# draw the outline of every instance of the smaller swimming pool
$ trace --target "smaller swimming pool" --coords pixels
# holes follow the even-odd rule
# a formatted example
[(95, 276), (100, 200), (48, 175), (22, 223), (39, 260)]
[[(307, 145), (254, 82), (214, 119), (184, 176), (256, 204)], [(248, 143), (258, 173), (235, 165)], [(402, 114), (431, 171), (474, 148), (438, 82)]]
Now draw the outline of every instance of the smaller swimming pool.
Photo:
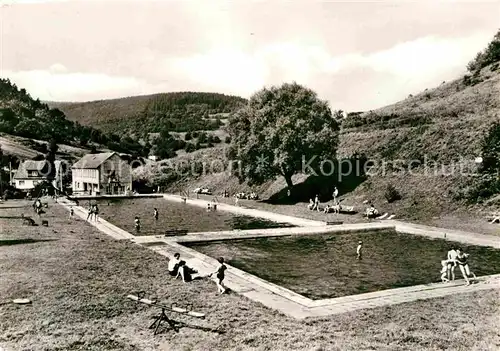
[[(167, 230), (176, 229), (182, 229), (191, 232), (206, 232), (234, 230), (294, 227), (292, 224), (275, 222), (260, 218), (238, 215), (225, 211), (208, 211), (201, 207), (175, 202), (170, 202), (162, 198), (140, 198), (138, 199), (124, 199), (102, 200), (98, 201), (100, 217), (121, 228), (135, 235), (163, 235)], [(140, 217), (141, 231), (136, 233), (134, 223), (135, 216)], [(154, 208), (158, 209), (158, 221), (154, 217)], [(85, 207), (86, 203), (82, 202), (81, 205)]]
[[(380, 231), (323, 234), (302, 236), (275, 237), (214, 242), (183, 243), (185, 245), (214, 258), (223, 256), (229, 264), (268, 281), (287, 288), (312, 299), (323, 299), (436, 282), (440, 281), (441, 260), (446, 259), (447, 251), (453, 246), (464, 248), (471, 256), (469, 261), (471, 270), (478, 276), (500, 273), (500, 250), (488, 247), (465, 245), (440, 239), (435, 239), (387, 230)], [(359, 241), (363, 241), (364, 246), (362, 260), (357, 260), (356, 249)], [(460, 269), (456, 268), (455, 272), (457, 279), (461, 279)]]

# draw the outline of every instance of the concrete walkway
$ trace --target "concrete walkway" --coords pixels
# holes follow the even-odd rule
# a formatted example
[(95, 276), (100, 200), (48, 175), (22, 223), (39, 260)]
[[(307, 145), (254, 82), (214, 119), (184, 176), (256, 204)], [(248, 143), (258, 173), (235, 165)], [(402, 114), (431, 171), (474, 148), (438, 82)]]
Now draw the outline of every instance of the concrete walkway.
[[(196, 233), (175, 237), (149, 236), (135, 236), (102, 219), (97, 222), (87, 222), (117, 240), (127, 239), (144, 246), (170, 259), (178, 251), (184, 259), (202, 275), (207, 275), (216, 270), (218, 264), (215, 259), (182, 245), (183, 242), (243, 239), (277, 236), (298, 235), (311, 235), (321, 233), (339, 233), (349, 231), (391, 230), (443, 239), (446, 233), (446, 239), (477, 245), (499, 247), (499, 237), (466, 233), (452, 230), (422, 226), (396, 221), (384, 221), (368, 223), (350, 224), (328, 226), (323, 222), (319, 222), (290, 217), (285, 220), (281, 217), (289, 217), (252, 209), (250, 213), (257, 213), (259, 217), (270, 219), (276, 221), (301, 223), (305, 227), (291, 228), (280, 228)], [(400, 288), (329, 299), (312, 300), (283, 287), (274, 284), (229, 265), (225, 284), (233, 291), (292, 317), (299, 319), (317, 316), (326, 316), (360, 309), (377, 307), (480, 290), (500, 288), (500, 275), (479, 277), (476, 284), (465, 286), (463, 280), (447, 283), (437, 283)], [(87, 218), (87, 211), (66, 200), (61, 199), (58, 203), (68, 209), (72, 206), (76, 215), (83, 219)], [(188, 203), (206, 207), (206, 201), (193, 202), (188, 200)], [(238, 207), (226, 205), (229, 212)], [(254, 215), (245, 211), (245, 215)], [(179, 196), (176, 201), (183, 201)]]
[[(102, 232), (115, 239), (120, 240), (126, 239), (130, 240), (135, 238), (135, 236), (124, 230), (116, 226), (101, 218), (96, 221), (87, 221), (87, 223), (93, 226)], [(65, 208), (69, 211), (72, 207), (74, 211), (74, 215), (86, 221), (89, 211), (80, 206), (77, 206), (76, 203), (63, 198), (59, 198), (57, 203)]]

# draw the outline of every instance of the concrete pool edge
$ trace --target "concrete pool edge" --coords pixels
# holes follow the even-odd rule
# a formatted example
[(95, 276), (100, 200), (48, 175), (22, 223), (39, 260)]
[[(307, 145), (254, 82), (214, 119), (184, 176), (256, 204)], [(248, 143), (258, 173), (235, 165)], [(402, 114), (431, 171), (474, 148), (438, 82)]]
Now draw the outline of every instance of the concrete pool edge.
[[(298, 217), (289, 216), (261, 210), (247, 208), (239, 206), (235, 206), (223, 203), (217, 203), (217, 209), (223, 211), (231, 212), (231, 213), (266, 219), (271, 221), (283, 223), (287, 223), (301, 227), (312, 226), (310, 227), (318, 226), (316, 227), (326, 226), (327, 222), (306, 219)], [(186, 198), (178, 195), (167, 194), (163, 194), (163, 198), (168, 201), (178, 202), (205, 208), (210, 201), (199, 199)]]
[[(258, 277), (230, 266), (225, 284), (235, 292), (240, 294), (291, 317), (301, 319), (310, 317), (327, 316), (367, 308), (372, 308), (461, 293), (500, 288), (500, 274), (480, 277), (478, 283), (466, 287), (461, 280), (446, 284), (436, 283), (384, 290), (375, 292), (320, 300), (312, 300), (283, 287), (271, 283)], [(161, 237), (155, 236), (143, 237), (135, 236), (100, 218), (99, 222), (87, 222), (102, 232), (118, 240), (128, 239), (140, 245), (155, 242), (162, 243), (155, 246), (142, 245), (170, 259), (175, 251), (190, 260), (189, 264), (197, 268), (200, 274), (205, 275), (215, 270), (218, 262), (214, 259), (181, 244), (185, 242), (242, 239), (249, 239), (259, 237), (275, 237), (291, 235), (310, 235), (320, 233), (336, 233), (348, 231), (361, 231), (383, 229), (394, 229), (394, 231), (442, 239), (446, 232), (446, 239), (475, 245), (500, 247), (500, 241), (498, 237), (418, 225), (397, 221), (390, 221), (329, 226), (324, 225), (311, 227), (279, 228), (225, 232), (194, 233), (179, 237)], [(57, 202), (67, 209), (73, 207), (75, 215), (85, 220), (87, 215), (86, 210), (66, 200), (62, 200)]]

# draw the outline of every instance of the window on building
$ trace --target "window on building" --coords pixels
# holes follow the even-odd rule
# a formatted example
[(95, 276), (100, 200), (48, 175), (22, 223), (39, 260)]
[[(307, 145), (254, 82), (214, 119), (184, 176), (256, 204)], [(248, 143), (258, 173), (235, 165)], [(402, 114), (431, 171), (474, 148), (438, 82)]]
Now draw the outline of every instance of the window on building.
[(22, 180), (19, 181), (19, 186), (24, 186), (25, 182)]

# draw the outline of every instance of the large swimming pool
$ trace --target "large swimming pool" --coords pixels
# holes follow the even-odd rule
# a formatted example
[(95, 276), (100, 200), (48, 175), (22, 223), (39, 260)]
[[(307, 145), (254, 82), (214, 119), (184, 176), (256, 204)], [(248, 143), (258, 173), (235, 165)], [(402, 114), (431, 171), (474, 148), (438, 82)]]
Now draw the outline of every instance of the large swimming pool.
[[(286, 227), (294, 227), (290, 224), (275, 222), (255, 217), (236, 215), (226, 211), (208, 211), (201, 207), (180, 203), (168, 201), (162, 198), (140, 198), (136, 199), (104, 200), (98, 200), (100, 217), (121, 228), (135, 235), (163, 235), (167, 229), (183, 229), (189, 232), (206, 232), (242, 229), (256, 229)], [(141, 231), (136, 233), (134, 223), (135, 216), (139, 216), (141, 223)], [(158, 209), (159, 216), (157, 221), (154, 217), (154, 208)], [(83, 201), (79, 203), (86, 208), (87, 203)]]

